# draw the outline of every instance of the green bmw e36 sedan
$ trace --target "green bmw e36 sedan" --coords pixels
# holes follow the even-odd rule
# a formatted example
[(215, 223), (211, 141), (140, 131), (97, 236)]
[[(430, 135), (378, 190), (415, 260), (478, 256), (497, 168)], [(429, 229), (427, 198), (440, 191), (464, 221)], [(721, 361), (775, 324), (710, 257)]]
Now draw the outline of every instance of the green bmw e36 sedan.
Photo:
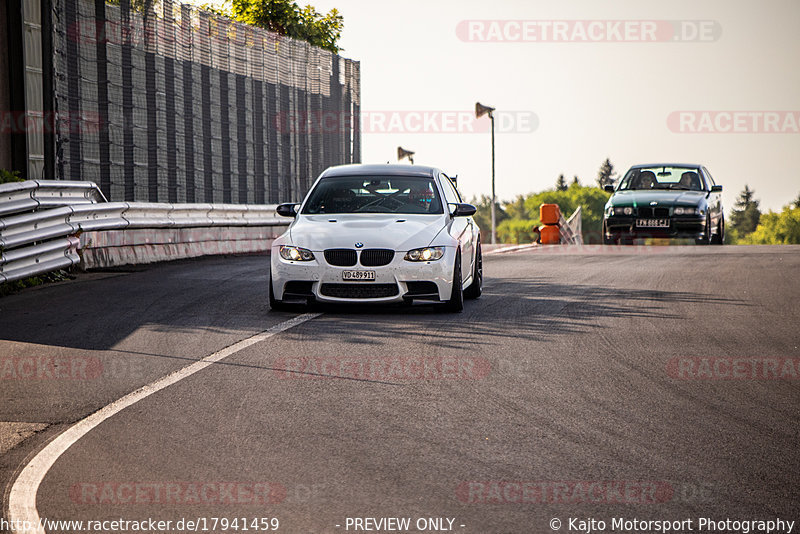
[(716, 185), (708, 170), (704, 166), (695, 164), (648, 164), (632, 166), (616, 186), (609, 185), (605, 186), (606, 191), (613, 193), (605, 206), (603, 225), (604, 244), (631, 244), (636, 238), (662, 238), (693, 239), (699, 244), (723, 244), (725, 228), (721, 195), (722, 185)]

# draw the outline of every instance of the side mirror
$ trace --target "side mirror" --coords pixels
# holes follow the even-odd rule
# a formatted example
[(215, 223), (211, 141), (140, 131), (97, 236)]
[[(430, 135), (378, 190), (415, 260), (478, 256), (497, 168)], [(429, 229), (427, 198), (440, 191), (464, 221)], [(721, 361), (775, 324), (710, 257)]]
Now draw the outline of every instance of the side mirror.
[(722, 185), (713, 185), (710, 191), (713, 192), (721, 192), (723, 189)]
[(296, 203), (285, 203), (277, 205), (276, 212), (280, 215), (286, 217), (296, 217), (297, 214), (295, 210)]
[(614, 192), (614, 186), (609, 184), (606, 184), (603, 189), (607, 192), (612, 193)]
[(449, 205), (454, 207), (451, 210), (451, 215), (454, 217), (462, 217), (471, 216), (475, 214), (477, 210), (476, 206), (466, 203), (458, 203)]

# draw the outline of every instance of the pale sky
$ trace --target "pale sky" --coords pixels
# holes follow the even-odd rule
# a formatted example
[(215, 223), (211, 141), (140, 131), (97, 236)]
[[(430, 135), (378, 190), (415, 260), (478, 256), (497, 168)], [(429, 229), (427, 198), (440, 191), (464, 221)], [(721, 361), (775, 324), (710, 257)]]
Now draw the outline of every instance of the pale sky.
[[(399, 2), (371, 0), (312, 0), (311, 4), (324, 13), (335, 7), (344, 15), (343, 56), (361, 61), (362, 111), (388, 118), (393, 111), (427, 112), (428, 120), (442, 112), (472, 113), (477, 100), (513, 117), (537, 117), (539, 126), (521, 125), (518, 132), (496, 132), (496, 180), (498, 197), (502, 200), (552, 187), (561, 172), (570, 180), (577, 174), (583, 184), (594, 183), (600, 163), (608, 156), (620, 174), (636, 163), (680, 162), (705, 164), (723, 189), (726, 212), (746, 182), (754, 189), (764, 208), (779, 209), (800, 194), (800, 31), (800, 0), (602, 0), (406, 0)], [(387, 132), (364, 131), (362, 159), (364, 163), (395, 161), (397, 145), (416, 151), (415, 163), (437, 166), (459, 177), (459, 187), (466, 196), (490, 192), (490, 133), (415, 132), (416, 121)], [(595, 42), (607, 35), (614, 39), (618, 30), (605, 30), (604, 21), (646, 21), (629, 24), (636, 42)], [(678, 42), (671, 40), (672, 23), (663, 21), (692, 21), (682, 26), (688, 35), (694, 27), (707, 32), (705, 41)], [(726, 130), (719, 133), (681, 133), (677, 120), (671, 129), (667, 119), (675, 111), (709, 112), (683, 115), (683, 128), (702, 127)], [(572, 21), (558, 42), (541, 42), (554, 21)], [(718, 116), (717, 112), (794, 112), (771, 116), (765, 129), (763, 115), (742, 113)], [(498, 27), (511, 42), (486, 42), (479, 40), (495, 35)], [(528, 21), (528, 42), (520, 42), (522, 21)], [(595, 32), (581, 42), (580, 28)], [(471, 41), (465, 21), (474, 21)], [(487, 21), (506, 21), (493, 26)]]

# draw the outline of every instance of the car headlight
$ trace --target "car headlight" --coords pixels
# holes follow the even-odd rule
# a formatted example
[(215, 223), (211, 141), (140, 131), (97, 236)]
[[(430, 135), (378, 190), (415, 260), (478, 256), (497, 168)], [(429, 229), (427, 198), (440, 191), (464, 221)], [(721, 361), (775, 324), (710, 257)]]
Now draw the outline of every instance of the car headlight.
[(675, 207), (673, 213), (676, 215), (703, 215), (704, 211), (700, 208), (696, 207)]
[(618, 215), (616, 216), (623, 215), (633, 215), (633, 208), (629, 206), (627, 207), (608, 207), (608, 215), (611, 216)]
[(405, 256), (404, 259), (408, 261), (433, 261), (438, 260), (444, 256), (444, 247), (424, 247), (426, 248), (415, 249), (408, 251)]
[(303, 248), (293, 246), (281, 245), (279, 252), (281, 257), (286, 260), (295, 261), (311, 261), (315, 259), (314, 255), (310, 250)]

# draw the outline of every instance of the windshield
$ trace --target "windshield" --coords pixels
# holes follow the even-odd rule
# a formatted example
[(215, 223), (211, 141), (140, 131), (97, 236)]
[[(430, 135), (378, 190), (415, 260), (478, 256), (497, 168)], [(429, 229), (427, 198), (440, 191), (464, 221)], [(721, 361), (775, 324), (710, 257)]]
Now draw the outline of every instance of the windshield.
[(323, 178), (312, 191), (302, 213), (307, 214), (376, 213), (411, 214), (443, 214), (442, 206), (438, 191), (432, 178), (405, 176), (354, 176)]
[(700, 191), (704, 190), (697, 168), (662, 166), (630, 169), (621, 182), (618, 190), (636, 190), (669, 189), (691, 190)]

